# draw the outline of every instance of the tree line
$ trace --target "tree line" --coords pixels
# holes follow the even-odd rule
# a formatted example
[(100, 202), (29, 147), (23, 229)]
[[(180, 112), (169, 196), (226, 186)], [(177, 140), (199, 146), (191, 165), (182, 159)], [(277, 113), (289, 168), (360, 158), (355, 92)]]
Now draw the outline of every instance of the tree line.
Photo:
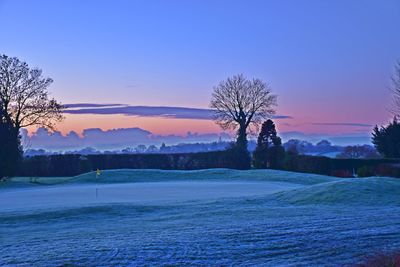
[[(236, 131), (236, 140), (227, 148), (224, 160), (229, 160), (229, 165), (236, 169), (263, 168), (281, 168), (287, 158), (298, 152), (291, 149), (285, 150), (277, 133), (274, 122), (271, 120), (276, 112), (277, 102), (277, 97), (266, 82), (256, 78), (248, 79), (243, 75), (239, 74), (222, 81), (214, 88), (210, 102), (210, 106), (214, 112), (214, 118), (217, 124), (223, 129)], [(22, 155), (20, 129), (25, 127), (38, 126), (53, 130), (55, 129), (55, 123), (63, 120), (63, 107), (60, 102), (49, 96), (48, 88), (54, 80), (43, 76), (41, 69), (31, 68), (24, 62), (17, 58), (0, 55), (0, 178), (13, 176), (20, 166)], [(392, 112), (394, 116), (393, 121), (386, 126), (374, 127), (372, 135), (372, 141), (379, 153), (388, 158), (400, 158), (400, 124), (397, 119), (400, 115), (400, 61), (395, 65), (395, 72), (392, 78), (392, 85), (393, 103)], [(252, 155), (248, 150), (248, 133), (259, 132), (256, 148)], [(356, 147), (348, 151), (350, 155), (360, 148)]]
[[(275, 114), (275, 108), (277, 105), (277, 97), (273, 94), (267, 83), (259, 79), (248, 80), (242, 75), (237, 75), (220, 82), (218, 86), (214, 88), (210, 105), (215, 111), (215, 121), (224, 129), (232, 129), (237, 131), (237, 137), (236, 142), (229, 149), (231, 153), (235, 155), (238, 163), (237, 167), (242, 169), (257, 168), (281, 168), (285, 157), (285, 150), (282, 146), (281, 140), (277, 135), (274, 123), (270, 118)], [(393, 105), (392, 112), (394, 116), (393, 121), (386, 126), (374, 127), (372, 135), (372, 142), (379, 153), (386, 158), (400, 158), (400, 123), (396, 120), (400, 113), (400, 61), (395, 65), (395, 72), (392, 78), (392, 83)], [(373, 158), (377, 156), (374, 152), (365, 146), (349, 146), (338, 156), (344, 158), (346, 157), (357, 158), (363, 155)], [(247, 135), (252, 126), (257, 130), (261, 125), (261, 129), (257, 141), (257, 146), (252, 156), (250, 154), (247, 149)], [(286, 152), (289, 154), (298, 154), (297, 147), (289, 147)]]

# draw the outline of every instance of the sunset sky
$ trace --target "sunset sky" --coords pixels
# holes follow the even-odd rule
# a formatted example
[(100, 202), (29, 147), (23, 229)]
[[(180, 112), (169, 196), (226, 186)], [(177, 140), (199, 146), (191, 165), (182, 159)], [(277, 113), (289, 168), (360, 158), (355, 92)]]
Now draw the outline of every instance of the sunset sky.
[[(42, 68), (45, 75), (55, 79), (50, 89), (55, 98), (66, 104), (86, 103), (97, 104), (121, 104), (125, 106), (176, 107), (208, 109), (212, 89), (220, 81), (235, 74), (242, 73), (249, 78), (255, 77), (267, 81), (278, 98), (277, 115), (285, 117), (276, 120), (280, 132), (294, 131), (309, 134), (353, 135), (369, 133), (374, 124), (386, 123), (390, 117), (390, 77), (396, 60), (400, 59), (400, 0), (334, 0), (218, 1), (146, 1), (36, 1), (0, 0), (1, 33), (0, 38), (0, 53), (18, 57), (34, 67)], [(184, 134), (188, 132), (209, 133), (222, 131), (209, 119), (166, 117), (162, 114), (151, 116), (124, 113), (98, 114), (95, 110), (92, 114), (66, 114), (66, 120), (57, 127), (64, 134), (72, 130), (80, 133), (87, 128), (105, 129), (138, 127), (156, 134)]]

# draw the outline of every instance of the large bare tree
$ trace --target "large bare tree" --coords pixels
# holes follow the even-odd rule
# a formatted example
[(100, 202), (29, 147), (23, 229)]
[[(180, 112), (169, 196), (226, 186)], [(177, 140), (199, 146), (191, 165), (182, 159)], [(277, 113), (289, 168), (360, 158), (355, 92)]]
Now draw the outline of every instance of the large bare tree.
[(214, 111), (214, 118), (219, 125), (225, 130), (230, 129), (237, 130), (237, 145), (247, 147), (247, 134), (250, 126), (254, 126), (258, 127), (263, 121), (271, 117), (275, 112), (275, 108), (277, 104), (277, 99), (276, 95), (273, 95), (268, 85), (263, 81), (259, 79), (254, 79), (248, 80), (241, 74), (239, 74), (220, 82), (218, 86), (214, 87), (210, 106)]
[(28, 64), (21, 61), (17, 58), (4, 55), (0, 55), (0, 110), (3, 110), (4, 120), (12, 126), (17, 134), (21, 128), (31, 126), (40, 126), (54, 130), (54, 122), (63, 120), (62, 112), (63, 106), (53, 98), (49, 98), (49, 94), (47, 89), (53, 81), (52, 79), (43, 77), (42, 70), (35, 68), (29, 68)]
[(392, 86), (391, 88), (393, 96), (393, 106), (392, 110), (393, 114), (399, 118), (400, 118), (400, 59), (395, 66), (395, 70), (392, 76)]

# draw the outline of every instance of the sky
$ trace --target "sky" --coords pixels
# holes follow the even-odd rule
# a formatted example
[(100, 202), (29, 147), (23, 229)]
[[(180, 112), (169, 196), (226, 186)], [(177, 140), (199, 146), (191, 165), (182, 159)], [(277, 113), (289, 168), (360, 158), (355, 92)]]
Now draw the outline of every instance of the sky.
[[(53, 78), (54, 82), (49, 89), (52, 95), (64, 104), (110, 104), (131, 107), (182, 107), (203, 109), (207, 112), (213, 87), (229, 76), (242, 73), (249, 78), (259, 78), (267, 82), (278, 97), (278, 102), (276, 123), (279, 131), (310, 135), (367, 136), (374, 124), (385, 124), (390, 118), (390, 77), (396, 60), (400, 59), (400, 37), (398, 30), (400, 23), (400, 1), (320, 0), (175, 1), (121, 1), (80, 1), (0, 0), (0, 15), (2, 22), (0, 38), (0, 53), (18, 57), (33, 67), (40, 67), (46, 76)], [(125, 109), (106, 114), (93, 107), (91, 112), (85, 112), (86, 107), (72, 109), (82, 111), (66, 113), (66, 119), (58, 125), (58, 130), (65, 134), (72, 130), (81, 135), (86, 128), (98, 128), (105, 130), (117, 128), (140, 128), (157, 135), (184, 135), (189, 131), (202, 134), (222, 132), (211, 119), (183, 116), (168, 116), (160, 111), (150, 116), (129, 112)]]

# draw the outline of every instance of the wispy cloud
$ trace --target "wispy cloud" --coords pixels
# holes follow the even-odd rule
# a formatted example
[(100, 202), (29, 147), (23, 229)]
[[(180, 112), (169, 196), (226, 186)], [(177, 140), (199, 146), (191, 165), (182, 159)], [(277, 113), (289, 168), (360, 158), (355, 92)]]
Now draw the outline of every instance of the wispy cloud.
[(359, 123), (347, 122), (335, 123), (324, 122), (320, 123), (311, 123), (312, 125), (327, 126), (341, 126), (358, 127), (373, 127), (373, 125), (369, 124)]
[(272, 117), (274, 118), (272, 119), (293, 119), (293, 117), (292, 116), (284, 115), (276, 115)]
[[(115, 114), (131, 116), (152, 117), (159, 117), (183, 119), (188, 119), (211, 120), (213, 114), (213, 110), (208, 109), (181, 107), (157, 106), (134, 106), (119, 104), (98, 104), (84, 103), (82, 104), (72, 104), (64, 105), (68, 108), (63, 112), (70, 114), (87, 114), (110, 115)], [(281, 115), (277, 115), (273, 117), (276, 119), (291, 119), (291, 116)]]
[(107, 107), (125, 106), (127, 105), (122, 104), (103, 104), (85, 103), (75, 103), (73, 104), (64, 104), (64, 107), (68, 109), (75, 108), (90, 108)]

